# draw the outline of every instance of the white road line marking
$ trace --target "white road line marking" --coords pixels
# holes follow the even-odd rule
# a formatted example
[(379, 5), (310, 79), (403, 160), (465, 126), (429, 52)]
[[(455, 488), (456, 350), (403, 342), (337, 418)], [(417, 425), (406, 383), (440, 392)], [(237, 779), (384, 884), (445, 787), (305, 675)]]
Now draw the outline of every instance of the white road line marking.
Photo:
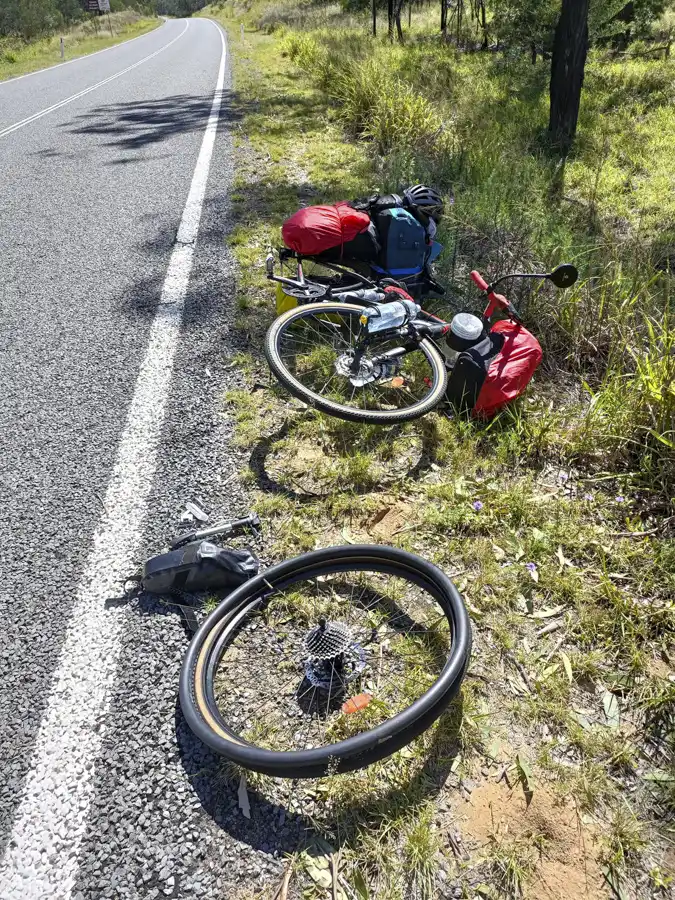
[(117, 73), (75, 94), (6, 128), (0, 132), (0, 138), (8, 135), (58, 109), (105, 85), (148, 61), (167, 49), (184, 35), (190, 24), (186, 19), (184, 29), (178, 36), (156, 51)]
[(226, 48), (222, 30), (214, 23), (221, 38), (221, 57), (213, 102), (165, 281), (104, 502), (107, 511), (97, 528), (77, 596), (46, 711), (35, 745), (33, 760), (6, 852), (0, 864), (0, 899), (9, 900), (70, 900), (77, 876), (79, 851), (85, 831), (94, 785), (95, 764), (100, 753), (121, 642), (122, 612), (105, 608), (105, 599), (118, 593), (123, 580), (132, 569), (134, 552), (139, 545), (155, 469), (160, 437), (204, 197), (218, 123), (225, 70)]
[(142, 38), (157, 33), (167, 24), (168, 20), (164, 18), (164, 23), (148, 32), (133, 38), (125, 40), (89, 54), (85, 54), (66, 61), (62, 62), (18, 76), (10, 77), (0, 81), (0, 88), (10, 84), (13, 84), (21, 80), (53, 70), (59, 70), (70, 64), (91, 58), (103, 53), (126, 46)]

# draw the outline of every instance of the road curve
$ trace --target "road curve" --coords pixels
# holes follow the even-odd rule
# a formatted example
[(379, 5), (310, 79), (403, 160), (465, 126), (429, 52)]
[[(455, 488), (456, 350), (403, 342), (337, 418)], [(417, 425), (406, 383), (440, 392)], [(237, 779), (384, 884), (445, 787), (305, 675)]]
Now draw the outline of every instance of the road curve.
[[(187, 640), (179, 615), (160, 603), (102, 604), (98, 594), (109, 577), (120, 592), (123, 573), (96, 569), (92, 590), (97, 606), (91, 651), (101, 635), (118, 635), (110, 656), (88, 669), (70, 665), (74, 696), (85, 696), (100, 715), (78, 716), (78, 704), (54, 701), (73, 633), (83, 615), (83, 580), (97, 551), (93, 538), (116, 513), (105, 502), (131, 506), (138, 512), (138, 535), (129, 536), (134, 570), (147, 553), (161, 548), (176, 525), (181, 502), (198, 495), (219, 514), (239, 514), (245, 504), (233, 477), (240, 462), (229, 444), (230, 426), (220, 410), (227, 358), (234, 351), (231, 265), (225, 247), (231, 167), (231, 114), (226, 76), (196, 241), (176, 236), (194, 191), (219, 73), (222, 40), (219, 28), (205, 19), (171, 20), (153, 32), (106, 52), (0, 85), (0, 553), (2, 557), (0, 653), (0, 899), (228, 897), (242, 881), (255, 885), (280, 869), (265, 840), (276, 812), (262, 807), (250, 823), (240, 818), (234, 793), (209, 775), (216, 762), (186, 731), (176, 707), (177, 673)], [(64, 774), (44, 760), (44, 734), (56, 735), (82, 734), (81, 767), (62, 793)], [(174, 345), (158, 344), (154, 352), (158, 375), (148, 376), (147, 359), (173, 285), (176, 264), (184, 281)], [(134, 473), (125, 484), (140, 484), (136, 498), (115, 491), (130, 433), (136, 434)], [(139, 388), (145, 376), (149, 419), (156, 400), (155, 437), (134, 427)], [(40, 841), (40, 825), (61, 808), (65, 814)], [(292, 828), (285, 824), (275, 845), (294, 844)], [(190, 267), (175, 261), (189, 245)]]

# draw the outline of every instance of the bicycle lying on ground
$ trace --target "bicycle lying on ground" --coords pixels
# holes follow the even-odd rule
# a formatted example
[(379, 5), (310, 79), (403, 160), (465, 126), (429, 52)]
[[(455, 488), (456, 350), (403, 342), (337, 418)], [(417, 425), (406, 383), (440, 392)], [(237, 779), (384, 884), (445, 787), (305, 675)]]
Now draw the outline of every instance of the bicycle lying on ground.
[(267, 332), (264, 351), (274, 376), (297, 398), (332, 416), (351, 421), (393, 424), (420, 417), (445, 400), (449, 377), (460, 353), (507, 329), (493, 319), (500, 311), (535, 343), (539, 355), (526, 378), (525, 385), (542, 355), (536, 340), (524, 328), (515, 308), (503, 295), (494, 292), (498, 284), (512, 278), (547, 279), (559, 288), (570, 287), (579, 277), (575, 266), (564, 263), (548, 273), (508, 273), (489, 285), (476, 270), (470, 274), (474, 282), (488, 297), (482, 319), (464, 313), (447, 322), (405, 300), (392, 311), (384, 287), (363, 276), (335, 267), (336, 275), (305, 277), (301, 258), (298, 262), (298, 276), (294, 279), (274, 274), (274, 257), (268, 256), (267, 277), (276, 282), (295, 305), (277, 318)]
[(471, 628), (463, 600), (451, 580), (434, 565), (409, 552), (387, 546), (355, 545), (326, 548), (280, 563), (241, 585), (209, 615), (191, 642), (180, 674), (180, 704), (191, 731), (207, 745), (239, 765), (268, 775), (293, 778), (314, 777), (354, 770), (391, 755), (428, 729), (458, 693), (471, 655)]

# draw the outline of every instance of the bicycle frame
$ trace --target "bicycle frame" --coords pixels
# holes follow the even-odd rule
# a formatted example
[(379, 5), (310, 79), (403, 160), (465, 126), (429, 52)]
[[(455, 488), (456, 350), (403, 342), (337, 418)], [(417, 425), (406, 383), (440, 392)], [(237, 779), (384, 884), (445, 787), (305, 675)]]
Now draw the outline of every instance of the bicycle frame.
[[(348, 276), (355, 279), (366, 289), (377, 289), (377, 283), (359, 273), (334, 263), (328, 262), (311, 257), (303, 257), (296, 254), (292, 251), (280, 251), (280, 261), (282, 265), (288, 259), (293, 258), (297, 260), (298, 277), (294, 279), (274, 274), (274, 256), (271, 251), (266, 258), (267, 279), (278, 283), (302, 290), (310, 283), (305, 276), (303, 266), (303, 260), (317, 263), (323, 267), (339, 274)], [(328, 286), (325, 291), (335, 297), (350, 291), (334, 291)]]

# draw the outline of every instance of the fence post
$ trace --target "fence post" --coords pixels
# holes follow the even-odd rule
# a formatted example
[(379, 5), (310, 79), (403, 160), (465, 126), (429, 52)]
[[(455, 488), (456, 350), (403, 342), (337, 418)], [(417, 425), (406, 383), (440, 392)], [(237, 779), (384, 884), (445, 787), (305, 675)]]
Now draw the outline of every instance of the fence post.
[(62, 36), (60, 39), (60, 54), (62, 61), (64, 58), (64, 39)]

